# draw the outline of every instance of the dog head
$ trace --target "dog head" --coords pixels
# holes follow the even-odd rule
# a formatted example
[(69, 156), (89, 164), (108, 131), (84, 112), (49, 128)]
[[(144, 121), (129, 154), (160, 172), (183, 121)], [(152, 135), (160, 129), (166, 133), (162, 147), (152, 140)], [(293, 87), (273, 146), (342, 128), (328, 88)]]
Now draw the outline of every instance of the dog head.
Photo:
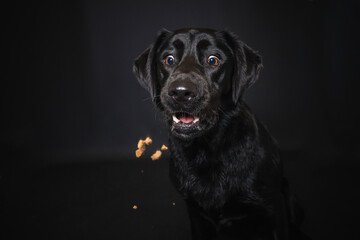
[(241, 100), (245, 90), (253, 84), (257, 78), (262, 67), (261, 57), (245, 44), (238, 39), (234, 34), (224, 31), (217, 31), (209, 29), (181, 29), (173, 32), (165, 30), (160, 31), (154, 43), (135, 60), (133, 70), (140, 84), (149, 91), (155, 104), (164, 112), (168, 119), (172, 134), (182, 140), (190, 140), (201, 135), (216, 125), (224, 112), (230, 108), (234, 108)]

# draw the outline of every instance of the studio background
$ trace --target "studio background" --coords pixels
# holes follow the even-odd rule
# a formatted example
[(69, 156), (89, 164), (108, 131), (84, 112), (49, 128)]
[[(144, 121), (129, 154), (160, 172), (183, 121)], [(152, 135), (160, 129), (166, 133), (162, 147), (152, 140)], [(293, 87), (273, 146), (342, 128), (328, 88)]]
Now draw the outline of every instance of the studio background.
[[(278, 141), (282, 152), (286, 175), (306, 214), (302, 230), (315, 239), (358, 239), (360, 235), (358, 231), (360, 160), (358, 83), (359, 79), (359, 1), (352, 0), (342, 1), (247, 1), (82, 1), (14, 4), (2, 9), (2, 88), (1, 101), (2, 123), (0, 140), (1, 148), (0, 179), (1, 189), (1, 217), (8, 223), (3, 226), (2, 239), (12, 239), (21, 236), (36, 236), (41, 239), (189, 239), (188, 221), (183, 203), (171, 185), (167, 176), (168, 152), (156, 163), (149, 159), (150, 154), (167, 141), (167, 130), (161, 113), (156, 110), (148, 94), (137, 82), (132, 72), (133, 60), (150, 45), (161, 28), (172, 30), (185, 27), (204, 27), (232, 31), (262, 56), (264, 67), (257, 82), (248, 90), (245, 100)], [(134, 155), (138, 139), (150, 136), (155, 140), (147, 155), (137, 160)], [(137, 204), (137, 211), (131, 208)]]

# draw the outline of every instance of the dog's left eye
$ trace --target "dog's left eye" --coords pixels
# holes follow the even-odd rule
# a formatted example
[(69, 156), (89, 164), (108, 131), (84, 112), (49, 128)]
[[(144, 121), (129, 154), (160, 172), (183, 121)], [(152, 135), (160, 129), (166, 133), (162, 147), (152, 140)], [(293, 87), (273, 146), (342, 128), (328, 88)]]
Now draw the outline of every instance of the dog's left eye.
[(172, 55), (168, 55), (165, 59), (165, 64), (168, 65), (172, 65), (173, 64), (175, 60), (173, 56)]
[(209, 64), (213, 66), (217, 66), (218, 65), (220, 61), (219, 58), (216, 57), (216, 56), (210, 55), (212, 56), (209, 56), (207, 61), (208, 63)]

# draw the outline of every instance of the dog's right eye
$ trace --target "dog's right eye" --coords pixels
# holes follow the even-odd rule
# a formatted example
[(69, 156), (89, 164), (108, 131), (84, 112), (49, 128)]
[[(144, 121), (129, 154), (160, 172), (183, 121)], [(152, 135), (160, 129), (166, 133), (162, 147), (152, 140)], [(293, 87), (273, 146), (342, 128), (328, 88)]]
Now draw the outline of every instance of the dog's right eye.
[(213, 66), (217, 66), (218, 65), (220, 61), (218, 57), (212, 55), (210, 56), (209, 56), (208, 60), (207, 60), (209, 64)]
[(171, 65), (175, 62), (175, 60), (173, 56), (172, 55), (168, 55), (165, 59), (165, 64), (170, 66)]

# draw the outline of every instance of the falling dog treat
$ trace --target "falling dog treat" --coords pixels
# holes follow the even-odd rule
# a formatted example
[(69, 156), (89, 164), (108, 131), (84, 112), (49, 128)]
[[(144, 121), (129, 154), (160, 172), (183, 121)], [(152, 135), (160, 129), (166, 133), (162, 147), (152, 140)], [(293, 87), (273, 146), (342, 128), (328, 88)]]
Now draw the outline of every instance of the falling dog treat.
[(152, 139), (149, 137), (148, 137), (144, 140), (140, 139), (137, 146), (138, 148), (135, 152), (136, 157), (138, 158), (144, 153), (145, 149), (145, 145), (148, 145), (152, 143)]
[(144, 141), (145, 144), (148, 145), (152, 143), (152, 139), (149, 137), (147, 137)]
[(145, 149), (137, 149), (135, 152), (136, 157), (138, 158), (143, 154), (144, 150)]
[(144, 140), (140, 139), (138, 142), (138, 146), (137, 144), (138, 149), (144, 149), (145, 147), (145, 145)]
[[(138, 158), (142, 156), (142, 155), (145, 151), (145, 146), (150, 144), (152, 143), (152, 139), (149, 137), (148, 137), (144, 140), (140, 139), (138, 142), (137, 146), (138, 148), (135, 152), (136, 157)], [(151, 158), (153, 161), (159, 159), (161, 157), (162, 153), (160, 150), (157, 150), (151, 157)], [(167, 146), (163, 144), (161, 147), (162, 152), (163, 151), (168, 149), (168, 147)]]
[(149, 137), (148, 137), (144, 140), (140, 139), (138, 142), (138, 149), (144, 149), (146, 144), (147, 145), (148, 145), (152, 143), (152, 139)]
[(151, 157), (151, 158), (153, 161), (157, 160), (161, 157), (162, 153), (160, 150), (157, 150)]

